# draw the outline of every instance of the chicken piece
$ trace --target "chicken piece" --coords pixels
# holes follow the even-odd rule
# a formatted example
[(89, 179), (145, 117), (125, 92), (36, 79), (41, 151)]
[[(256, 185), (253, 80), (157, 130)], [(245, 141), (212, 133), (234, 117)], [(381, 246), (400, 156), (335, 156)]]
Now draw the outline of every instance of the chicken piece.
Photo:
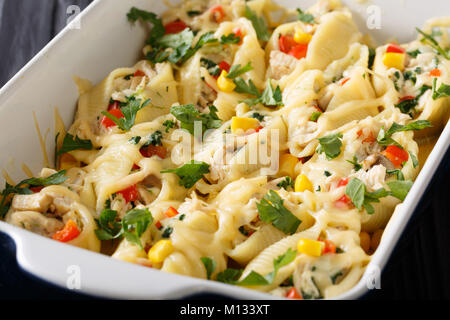
[(295, 68), (298, 60), (294, 57), (277, 50), (273, 50), (270, 55), (270, 68), (271, 78), (275, 80), (279, 80), (284, 76), (290, 74)]
[(366, 171), (373, 167), (373, 166), (381, 164), (382, 165), (388, 170), (393, 170), (396, 168), (395, 167), (390, 160), (381, 154), (380, 153), (377, 153), (370, 155), (362, 162), (363, 168)]
[(17, 211), (9, 213), (6, 218), (6, 222), (21, 228), (23, 228), (37, 234), (44, 236), (49, 237), (58, 231), (64, 228), (64, 223), (58, 219), (47, 217), (38, 212), (34, 211)]
[(12, 202), (12, 209), (15, 211), (35, 211), (43, 213), (47, 212), (48, 209), (53, 199), (52, 197), (47, 194), (39, 193), (28, 195), (15, 195)]

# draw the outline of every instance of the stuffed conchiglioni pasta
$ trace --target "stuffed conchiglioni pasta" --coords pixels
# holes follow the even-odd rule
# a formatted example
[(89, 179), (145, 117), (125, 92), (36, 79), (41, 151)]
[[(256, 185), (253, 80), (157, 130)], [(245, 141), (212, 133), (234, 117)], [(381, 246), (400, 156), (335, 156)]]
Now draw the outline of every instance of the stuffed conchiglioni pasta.
[(108, 255), (115, 259), (158, 270), (252, 289), (290, 299), (320, 299), (335, 298), (352, 289), (362, 278), (380, 241), (388, 241), (382, 235), (392, 219), (401, 219), (404, 213), (402, 205), (437, 138), (448, 120), (450, 95), (448, 25), (449, 18), (432, 19), (420, 30), (418, 39), (404, 45), (388, 44), (371, 49), (356, 26), (351, 12), (337, 0), (320, 0), (310, 8), (287, 9), (270, 0), (187, 0), (175, 5), (167, 1), (168, 10), (160, 15), (133, 7), (126, 16), (133, 25), (138, 20), (148, 28), (149, 34), (140, 59), (134, 66), (116, 69), (98, 84), (74, 77), (80, 96), (73, 124), (67, 129), (55, 110), (55, 153), (45, 156), (47, 167), (53, 155), (54, 168), (44, 168), (37, 177), (24, 165), (28, 178), (16, 184), (4, 170), (5, 188), (0, 193), (0, 218), (13, 225), (58, 241)]

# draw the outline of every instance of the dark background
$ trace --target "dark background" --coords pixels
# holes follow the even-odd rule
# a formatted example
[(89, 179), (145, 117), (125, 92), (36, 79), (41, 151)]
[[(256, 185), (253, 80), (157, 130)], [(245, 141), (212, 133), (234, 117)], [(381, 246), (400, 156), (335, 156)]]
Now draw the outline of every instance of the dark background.
[[(373, 290), (364, 298), (371, 299), (450, 299), (450, 240), (448, 235), (450, 228), (449, 188), (450, 170), (450, 153), (448, 149), (446, 155), (428, 190), (424, 190), (421, 202), (406, 230), (402, 236), (381, 278), (381, 290)], [(83, 9), (92, 1), (86, 0), (0, 0), (0, 88), (65, 26), (68, 16), (66, 12), (69, 5), (78, 5)], [(21, 271), (15, 259), (15, 245), (7, 235), (0, 233), (0, 298), (55, 299), (85, 299), (85, 296), (54, 287)], [(200, 296), (200, 298), (213, 298), (213, 296)]]

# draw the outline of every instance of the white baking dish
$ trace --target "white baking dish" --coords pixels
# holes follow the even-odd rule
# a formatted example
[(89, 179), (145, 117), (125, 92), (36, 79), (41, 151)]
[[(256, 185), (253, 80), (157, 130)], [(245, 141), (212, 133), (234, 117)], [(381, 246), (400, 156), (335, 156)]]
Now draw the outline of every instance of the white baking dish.
[[(20, 163), (25, 162), (36, 174), (42, 166), (42, 157), (32, 115), (35, 110), (42, 133), (50, 130), (46, 138), (49, 154), (53, 151), (53, 109), (57, 106), (67, 126), (72, 122), (78, 95), (71, 76), (76, 75), (98, 82), (114, 68), (133, 65), (139, 57), (146, 35), (145, 28), (133, 27), (127, 22), (125, 15), (132, 6), (160, 13), (164, 8), (162, 1), (142, 0), (96, 0), (81, 14), (81, 29), (65, 29), (10, 81), (0, 92), (0, 151), (0, 168), (5, 168), (15, 181), (24, 178)], [(269, 299), (274, 297), (264, 293), (214, 282), (170, 274), (115, 260), (105, 256), (56, 242), (0, 222), (0, 230), (11, 236), (16, 243), (18, 264), (26, 271), (59, 286), (65, 287), (70, 275), (70, 265), (80, 266), (81, 275), (81, 292), (111, 298), (150, 299), (179, 298), (193, 293), (208, 292), (221, 294), (236, 298), (253, 299)], [(415, 35), (414, 27), (422, 25), (425, 20), (432, 17), (450, 13), (449, 0), (434, 0), (432, 7), (419, 0), (400, 1), (380, 0), (361, 5), (358, 1), (343, 1), (353, 9), (361, 30), (366, 31), (367, 6), (377, 4), (381, 10), (381, 30), (372, 30), (371, 34), (378, 40), (387, 40), (394, 34), (402, 41), (410, 41)], [(450, 144), (450, 125), (447, 125), (401, 208), (392, 218), (384, 234), (382, 241), (367, 270), (383, 269), (394, 247)], [(370, 272), (366, 272), (364, 276), (356, 286), (337, 298), (350, 299), (361, 297), (368, 290), (366, 285)], [(278, 2), (288, 6), (306, 8), (316, 0), (300, 1), (287, 0)]]

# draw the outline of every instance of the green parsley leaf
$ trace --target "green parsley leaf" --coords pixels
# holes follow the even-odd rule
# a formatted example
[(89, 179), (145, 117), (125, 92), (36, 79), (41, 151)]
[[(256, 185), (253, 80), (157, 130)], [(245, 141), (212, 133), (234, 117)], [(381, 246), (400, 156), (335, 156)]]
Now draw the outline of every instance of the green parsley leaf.
[(153, 25), (148, 42), (149, 45), (155, 46), (160, 38), (164, 36), (165, 32), (165, 29), (161, 19), (154, 13), (143, 10), (138, 9), (133, 6), (127, 15), (128, 19), (133, 23), (137, 21), (139, 18), (145, 21), (149, 22)]
[(130, 143), (136, 145), (140, 143), (138, 142), (140, 142), (142, 138), (139, 136), (134, 136), (136, 137), (132, 137), (129, 141)]
[(28, 195), (34, 192), (29, 188), (38, 187), (46, 187), (52, 185), (59, 185), (63, 183), (69, 178), (65, 176), (67, 170), (63, 170), (45, 178), (34, 178), (26, 179), (20, 182), (15, 186), (5, 183), (5, 188), (0, 194), (2, 197), (0, 204), (0, 217), (4, 217), (8, 211), (10, 207), (11, 203), (9, 196), (15, 194)]
[(383, 188), (377, 190), (373, 192), (367, 192), (365, 184), (357, 178), (352, 178), (349, 182), (346, 187), (345, 194), (348, 195), (355, 206), (359, 211), (364, 207), (369, 215), (370, 214), (374, 213), (374, 209), (370, 203), (373, 202), (379, 202), (380, 198), (390, 195), (390, 193)]
[(163, 127), (164, 126), (166, 127), (165, 131), (167, 134), (170, 130), (170, 129), (174, 128), (176, 123), (174, 122), (176, 121), (171, 120), (167, 120), (163, 123)]
[(286, 234), (291, 234), (295, 233), (297, 229), (301, 222), (298, 218), (294, 215), (283, 205), (284, 201), (274, 190), (270, 190), (257, 205), (258, 212), (261, 219), (264, 222), (273, 224), (273, 226), (282, 231)]
[(408, 51), (407, 54), (414, 58), (416, 58), (420, 53), (421, 55), (421, 51), (418, 49), (417, 49), (413, 51)]
[(410, 151), (408, 151), (409, 154), (412, 160), (413, 166), (415, 169), (419, 164), (417, 157)]
[(315, 112), (313, 112), (310, 117), (309, 120), (309, 121), (316, 122), (323, 113), (319, 111)]
[(423, 36), (423, 37), (421, 41), (426, 44), (427, 44), (432, 47), (436, 51), (445, 58), (445, 59), (450, 60), (450, 55), (448, 51), (449, 50), (444, 50), (439, 44), (437, 40), (433, 37), (438, 35), (440, 35), (435, 33), (429, 34), (428, 34), (424, 32), (418, 28), (415, 29)]
[(92, 142), (89, 140), (83, 140), (78, 137), (79, 136), (74, 136), (68, 133), (67, 133), (64, 139), (62, 147), (61, 147), (57, 153), (58, 156), (66, 153), (72, 151), (81, 149), (86, 150), (92, 150), (93, 148)]
[(240, 64), (235, 65), (230, 68), (230, 72), (228, 74), (226, 78), (233, 79), (247, 72), (252, 70), (254, 68), (251, 66), (251, 62), (248, 62), (242, 69)]
[[(267, 79), (266, 88), (261, 95), (258, 90), (249, 79), (249, 84), (254, 87), (248, 88), (250, 89), (247, 93), (254, 95), (258, 98), (254, 99), (249, 99), (242, 101), (246, 103), (251, 107), (259, 103), (269, 107), (276, 106), (282, 106), (284, 105), (282, 101), (282, 95), (280, 87), (278, 86), (274, 89), (271, 84), (271, 79)], [(235, 84), (237, 84), (235, 91), (240, 93), (236, 80), (243, 80), (239, 78), (235, 80)]]
[(403, 180), (405, 179), (403, 174), (401, 170), (399, 169), (396, 169), (392, 170), (387, 170), (386, 172), (387, 174), (391, 174), (393, 175), (395, 174), (397, 178), (397, 180)]
[(345, 160), (350, 163), (354, 166), (354, 169), (356, 172), (360, 170), (361, 168), (362, 170), (362, 165), (358, 163), (357, 158), (356, 156), (353, 156), (353, 160)]
[(255, 12), (251, 10), (248, 6), (246, 6), (245, 13), (245, 17), (250, 20), (256, 32), (258, 39), (262, 41), (268, 41), (270, 38), (270, 34), (267, 25), (265, 21), (262, 17), (258, 17)]
[(204, 133), (206, 130), (219, 128), (223, 122), (217, 117), (217, 109), (214, 105), (209, 107), (210, 113), (201, 113), (196, 109), (194, 105), (190, 104), (189, 105), (173, 106), (171, 109), (171, 114), (179, 120), (181, 124), (181, 128), (188, 130), (192, 134), (194, 134), (194, 125), (195, 121), (200, 121), (202, 124), (202, 132)]
[(109, 240), (117, 238), (121, 236), (122, 224), (116, 220), (118, 213), (116, 210), (106, 209), (102, 211), (98, 220), (96, 220), (98, 228), (95, 232), (98, 239), (101, 240)]
[(325, 153), (327, 160), (331, 160), (337, 157), (341, 152), (342, 142), (341, 140), (343, 136), (341, 133), (335, 133), (337, 134), (333, 134), (319, 138), (318, 139), (320, 144), (316, 151), (320, 154)]
[(246, 83), (244, 79), (240, 78), (237, 78), (233, 80), (233, 81), (236, 86), (235, 91), (239, 93), (244, 93), (258, 97), (260, 97), (260, 93), (258, 89), (256, 87), (251, 79), (249, 79), (248, 84)]
[(403, 202), (407, 195), (413, 184), (413, 182), (409, 180), (405, 181), (395, 180), (397, 181), (393, 181), (387, 182), (387, 183), (391, 191), (391, 195), (397, 198)]
[(160, 131), (156, 131), (150, 135), (149, 139), (143, 146), (143, 147), (147, 147), (151, 145), (156, 146), (162, 146), (162, 138), (163, 136), (161, 132)]
[(449, 85), (442, 83), (441, 84), (439, 88), (440, 89), (436, 89), (437, 83), (437, 78), (434, 78), (433, 80), (432, 95), (433, 100), (437, 100), (437, 99), (450, 96), (450, 85)]
[(429, 121), (425, 120), (418, 120), (405, 125), (401, 125), (394, 122), (390, 128), (386, 132), (384, 127), (381, 128), (377, 137), (378, 144), (385, 146), (391, 145), (395, 145), (399, 147), (402, 146), (390, 137), (395, 133), (403, 131), (420, 130), (432, 126)]
[(261, 122), (263, 122), (265, 117), (266, 116), (259, 114), (261, 113), (255, 112), (251, 115), (251, 117), (256, 119)]
[(118, 118), (106, 111), (102, 112), (102, 114), (114, 122), (120, 129), (124, 131), (128, 131), (134, 126), (136, 118), (137, 112), (148, 105), (151, 101), (151, 99), (148, 99), (141, 104), (141, 99), (136, 99), (134, 96), (127, 98), (128, 100), (125, 106), (121, 108), (122, 112), (123, 112), (124, 118)]
[(372, 65), (373, 66), (376, 54), (376, 52), (374, 48), (369, 47), (369, 54), (368, 65), (368, 69), (372, 69)]
[(148, 208), (143, 209), (133, 209), (129, 211), (125, 215), (122, 220), (122, 233), (125, 239), (126, 239), (130, 242), (134, 243), (143, 249), (140, 239), (141, 235), (145, 232), (148, 227), (153, 221), (153, 217)]
[(173, 231), (173, 227), (168, 227), (163, 231), (162, 238), (170, 238), (171, 235)]
[(174, 173), (178, 175), (180, 179), (179, 184), (187, 189), (189, 189), (195, 185), (195, 183), (204, 177), (204, 174), (208, 174), (210, 171), (210, 165), (204, 162), (198, 162), (192, 159), (192, 161), (177, 169), (173, 169), (165, 171), (161, 171), (161, 173)]
[(224, 45), (227, 44), (236, 44), (240, 43), (241, 39), (241, 37), (240, 36), (236, 36), (236, 34), (232, 33), (231, 33), (227, 35), (222, 35), (220, 41), (220, 43)]
[(298, 15), (298, 19), (303, 22), (309, 24), (315, 24), (316, 22), (313, 15), (312, 14), (304, 13), (301, 9), (297, 8)]
[(208, 257), (200, 257), (201, 261), (205, 267), (207, 275), (207, 280), (211, 279), (211, 275), (214, 273), (216, 266), (216, 262), (210, 258)]
[(284, 267), (290, 263), (296, 258), (296, 252), (290, 248), (282, 255), (273, 260), (274, 270), (267, 275), (263, 276), (258, 273), (252, 270), (243, 280), (239, 281), (240, 276), (241, 277), (243, 270), (239, 269), (234, 269), (230, 268), (225, 270), (217, 275), (217, 281), (242, 286), (255, 286), (268, 285), (272, 283), (276, 276), (280, 268)]
[(220, 75), (221, 71), (221, 70), (217, 64), (213, 61), (209, 59), (205, 58), (201, 58), (201, 66), (202, 66), (208, 70), (209, 74), (216, 77)]
[(288, 190), (289, 187), (293, 189), (294, 189), (294, 181), (290, 178), (292, 177), (287, 176), (286, 178), (276, 185), (279, 186), (277, 187), (284, 188), (286, 190)]

